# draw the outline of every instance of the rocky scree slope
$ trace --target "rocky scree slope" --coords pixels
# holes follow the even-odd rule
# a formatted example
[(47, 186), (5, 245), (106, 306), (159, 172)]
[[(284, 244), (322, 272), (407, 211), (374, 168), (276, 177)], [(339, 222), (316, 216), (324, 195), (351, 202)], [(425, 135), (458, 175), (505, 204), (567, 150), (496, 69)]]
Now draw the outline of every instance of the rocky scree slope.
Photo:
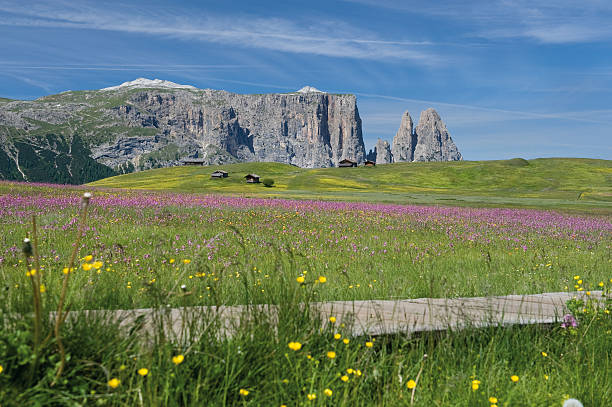
[(182, 159), (196, 159), (206, 164), (218, 164), (243, 161), (274, 161), (308, 168), (333, 166), (346, 157), (360, 163), (365, 159), (361, 122), (354, 95), (329, 94), (307, 87), (293, 93), (277, 94), (242, 95), (219, 90), (201, 89), (165, 81), (140, 79), (114, 87), (92, 91), (70, 91), (30, 101), (0, 100), (0, 178), (69, 183), (82, 183), (120, 173), (180, 164)]

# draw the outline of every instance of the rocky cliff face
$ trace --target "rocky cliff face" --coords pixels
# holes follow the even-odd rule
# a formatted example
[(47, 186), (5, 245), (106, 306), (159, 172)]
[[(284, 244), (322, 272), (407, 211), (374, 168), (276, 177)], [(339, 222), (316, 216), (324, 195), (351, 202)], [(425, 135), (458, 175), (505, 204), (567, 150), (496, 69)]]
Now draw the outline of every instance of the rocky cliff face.
[[(392, 142), (390, 162), (435, 161), (454, 161), (463, 159), (461, 155), (453, 141), (445, 125), (438, 114), (434, 109), (430, 108), (421, 113), (419, 121), (415, 130), (413, 127), (413, 121), (408, 111), (403, 114), (400, 126)], [(381, 163), (389, 158), (386, 152), (384, 158), (381, 158)], [(377, 163), (379, 163), (378, 157), (375, 153), (372, 159), (376, 159)], [(382, 140), (378, 141), (376, 151), (380, 150), (379, 144)]]
[(413, 122), (408, 110), (402, 116), (401, 124), (392, 142), (391, 152), (393, 157), (393, 162), (413, 161), (413, 155), (416, 142), (416, 136), (413, 130)]
[(391, 149), (389, 143), (385, 140), (378, 138), (375, 148), (374, 153), (375, 154), (374, 159), (377, 164), (385, 164), (392, 163), (392, 154)]
[(203, 90), (166, 81), (140, 79), (117, 86), (96, 91), (68, 92), (42, 98), (32, 102), (10, 101), (0, 104), (0, 138), (7, 141), (1, 147), (5, 155), (15, 157), (13, 173), (19, 173), (19, 154), (13, 141), (18, 137), (37, 151), (48, 149), (45, 138), (48, 134), (68, 145), (77, 133), (95, 161), (119, 172), (129, 169), (144, 169), (178, 164), (182, 158), (200, 158), (207, 164), (241, 161), (275, 161), (309, 168), (334, 166), (346, 158), (362, 163), (365, 155), (360, 119), (355, 96), (330, 94), (308, 87), (297, 92), (285, 94), (243, 95), (215, 90)]
[(461, 160), (462, 157), (450, 136), (446, 127), (437, 112), (434, 109), (430, 108), (421, 113), (419, 121), (415, 132), (417, 141), (414, 148), (413, 161), (454, 161)]

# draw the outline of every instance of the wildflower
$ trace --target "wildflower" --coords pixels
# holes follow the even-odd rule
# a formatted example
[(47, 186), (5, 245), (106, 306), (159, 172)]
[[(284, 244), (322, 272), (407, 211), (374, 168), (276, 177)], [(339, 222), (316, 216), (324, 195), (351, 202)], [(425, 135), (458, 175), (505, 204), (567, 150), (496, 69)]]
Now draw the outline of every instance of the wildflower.
[(93, 268), (92, 264), (86, 263), (82, 264), (82, 266), (83, 270), (87, 271), (91, 270), (92, 266)]
[(240, 389), (239, 392), (240, 395), (244, 397), (248, 396), (249, 392), (248, 390), (244, 389)]
[(32, 246), (29, 238), (24, 238), (23, 243), (22, 250), (25, 256), (30, 257), (32, 256)]
[(173, 264), (175, 261), (174, 257), (173, 259), (172, 257), (169, 261), (170, 264)]
[(0, 365), (0, 372), (1, 374), (3, 370), (4, 370), (2, 365)]
[(410, 379), (406, 384), (407, 388), (412, 390), (413, 389), (416, 387), (416, 382), (414, 380)]
[(547, 380), (549, 380), (549, 376), (548, 375), (544, 375), (544, 379)]
[(68, 273), (73, 270), (68, 269), (70, 268), (65, 267), (65, 269), (64, 267), (62, 271), (63, 273), (64, 274), (68, 274)]
[(88, 255), (83, 259), (87, 262), (90, 262), (93, 258), (93, 256), (92, 255)]
[(324, 394), (329, 397), (331, 397), (333, 393), (331, 389), (327, 388), (324, 390)]
[(296, 280), (299, 284), (303, 284), (305, 282), (305, 278), (302, 276), (300, 276), (296, 278)]
[(359, 378), (362, 374), (361, 370), (357, 369), (355, 373)]
[(325, 276), (320, 276), (318, 279), (319, 283), (325, 283), (327, 280)]
[(327, 353), (327, 357), (331, 359), (334, 359), (336, 357), (336, 353), (333, 351), (328, 351)]
[(300, 350), (302, 348), (302, 344), (299, 342), (289, 342), (288, 347), (293, 350), (296, 351)]
[(349, 379), (350, 378), (346, 375), (341, 376), (340, 378), (343, 382), (347, 382)]
[(575, 275), (574, 278), (574, 280), (579, 280), (580, 278), (580, 276), (579, 275)]
[(511, 379), (511, 381), (515, 383), (519, 381), (519, 377), (516, 375), (512, 375), (510, 379)]
[(95, 261), (92, 265), (96, 270), (99, 270), (103, 265), (103, 263), (99, 261)]
[(369, 348), (372, 348), (373, 346), (373, 342), (369, 341), (365, 343), (365, 346)]
[(563, 407), (583, 407), (583, 405), (579, 400), (575, 399), (568, 399), (563, 403)]
[(573, 327), (577, 327), (578, 325), (578, 323), (574, 316), (570, 314), (566, 314), (565, 316), (564, 314), (563, 322), (561, 325), (562, 328)]
[(341, 335), (340, 333), (336, 333), (334, 336), (334, 339), (338, 340), (341, 339)]
[(542, 351), (541, 353), (543, 357), (547, 357), (548, 355), (546, 352)]
[(176, 356), (173, 356), (172, 358), (172, 362), (176, 365), (177, 365), (181, 364), (184, 360), (184, 355), (180, 354)]
[(330, 315), (329, 320), (331, 323), (335, 323), (336, 321), (336, 317), (332, 316), (331, 317)]
[(43, 284), (41, 284), (40, 287), (40, 289), (39, 287), (41, 293), (45, 293), (46, 291), (46, 286)]
[(188, 264), (192, 261), (189, 259), (184, 259), (183, 262), (184, 264)]
[(492, 404), (496, 404), (498, 401), (499, 400), (495, 397), (491, 396), (490, 398), (489, 396), (489, 402)]
[(147, 368), (140, 368), (142, 369), (138, 369), (137, 373), (141, 376), (143, 376), (143, 377), (148, 375), (149, 371)]
[(119, 370), (122, 371), (126, 369), (127, 368), (126, 365), (122, 364), (121, 366), (120, 364)]
[(120, 380), (116, 378), (113, 378), (107, 382), (108, 386), (114, 389), (118, 387), (119, 386), (121, 382)]
[(603, 287), (604, 285), (603, 281), (601, 282), (599, 282), (598, 285), (599, 287)]
[(316, 394), (314, 393), (309, 393), (307, 396), (308, 400), (310, 400), (311, 401), (316, 399)]
[(353, 374), (354, 372), (355, 371), (351, 368), (349, 368), (345, 371), (349, 374)]
[(348, 345), (350, 341), (348, 338), (344, 338), (346, 339), (343, 339), (343, 343)]

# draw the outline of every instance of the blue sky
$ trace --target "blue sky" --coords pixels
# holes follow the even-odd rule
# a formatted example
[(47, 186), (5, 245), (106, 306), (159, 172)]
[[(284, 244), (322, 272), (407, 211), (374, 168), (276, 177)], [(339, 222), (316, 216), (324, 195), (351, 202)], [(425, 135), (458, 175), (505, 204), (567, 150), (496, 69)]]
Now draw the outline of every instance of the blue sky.
[(549, 157), (586, 157), (612, 159), (612, 0), (496, 0), (394, 1), (386, 0), (306, 1), (183, 1), (135, 0), (127, 2), (88, 1), (0, 1), (0, 97), (31, 99), (66, 90), (95, 89), (114, 85), (140, 77), (159, 78), (203, 88), (223, 89), (239, 93), (287, 92), (309, 84), (325, 91), (357, 94), (366, 147), (371, 148), (378, 137), (391, 141), (407, 109), (416, 121), (421, 111), (434, 106), (443, 119), (466, 160)]

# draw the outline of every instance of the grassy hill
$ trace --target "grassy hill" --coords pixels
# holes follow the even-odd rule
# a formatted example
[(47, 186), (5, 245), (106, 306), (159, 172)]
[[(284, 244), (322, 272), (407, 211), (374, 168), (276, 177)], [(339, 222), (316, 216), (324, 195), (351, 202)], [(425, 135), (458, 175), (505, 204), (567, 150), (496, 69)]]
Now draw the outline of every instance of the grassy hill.
[[(407, 203), (442, 203), (456, 205), (504, 205), (508, 206), (612, 208), (612, 160), (553, 158), (552, 159), (444, 162), (414, 163), (397, 163), (373, 167), (305, 169), (278, 163), (244, 163), (220, 166), (191, 166), (164, 168), (107, 178), (89, 184), (94, 186), (206, 193), (221, 193), (276, 197), (356, 200)], [(274, 188), (267, 188), (260, 184), (246, 185), (243, 177), (248, 173), (255, 173), (264, 178), (272, 178), (275, 182)], [(225, 179), (211, 179), (210, 172), (221, 168), (229, 172), (230, 176)]]

